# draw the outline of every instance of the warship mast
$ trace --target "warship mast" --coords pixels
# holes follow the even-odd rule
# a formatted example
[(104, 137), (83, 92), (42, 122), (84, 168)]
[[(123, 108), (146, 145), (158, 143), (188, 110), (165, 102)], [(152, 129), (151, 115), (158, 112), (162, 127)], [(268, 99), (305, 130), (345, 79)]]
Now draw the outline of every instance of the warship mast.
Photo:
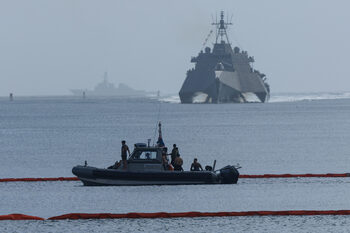
[(224, 19), (224, 11), (221, 11), (220, 16), (220, 20), (218, 23), (217, 21), (212, 23), (212, 25), (215, 25), (217, 30), (216, 31), (216, 38), (215, 42), (217, 45), (219, 36), (220, 36), (222, 42), (225, 36), (227, 43), (230, 44), (226, 30), (228, 27), (228, 25), (232, 25), (232, 23), (230, 22), (225, 22)]

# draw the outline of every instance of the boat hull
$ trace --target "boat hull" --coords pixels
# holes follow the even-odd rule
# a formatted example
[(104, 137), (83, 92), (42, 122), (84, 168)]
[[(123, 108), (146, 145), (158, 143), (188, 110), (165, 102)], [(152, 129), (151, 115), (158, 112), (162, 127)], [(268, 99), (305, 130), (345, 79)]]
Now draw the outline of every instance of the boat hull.
[(154, 172), (150, 171), (138, 172), (134, 171), (134, 172), (112, 169), (101, 169), (93, 167), (75, 166), (72, 171), (83, 183), (86, 186), (106, 186), (110, 185), (114, 186), (155, 185), (182, 185), (205, 184), (210, 184), (237, 183), (239, 173), (234, 167), (228, 166), (218, 171), (219, 172), (205, 171), (192, 172), (186, 171), (170, 171)]

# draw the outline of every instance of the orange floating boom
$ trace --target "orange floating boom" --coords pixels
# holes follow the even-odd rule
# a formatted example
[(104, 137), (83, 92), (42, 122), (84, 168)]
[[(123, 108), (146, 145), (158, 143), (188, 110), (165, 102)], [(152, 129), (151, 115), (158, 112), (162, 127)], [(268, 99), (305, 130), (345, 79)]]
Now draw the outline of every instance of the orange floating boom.
[(47, 181), (76, 181), (80, 180), (76, 177), (54, 177), (52, 178), (6, 178), (0, 179), (0, 182), (30, 182)]
[[(239, 216), (301, 216), (324, 215), (350, 215), (350, 210), (289, 210), (283, 211), (252, 211), (230, 212), (184, 212), (170, 213), (166, 212), (146, 213), (139, 213), (135, 212), (122, 214), (102, 213), (71, 213), (58, 216), (51, 217), (46, 220), (64, 220), (71, 219), (69, 220), (88, 219), (103, 219), (138, 218), (180, 218), (203, 217), (216, 217)], [(7, 215), (0, 215), (0, 220), (45, 220), (45, 219), (40, 217), (20, 214), (9, 214)]]
[(127, 218), (177, 218), (200, 217), (212, 217), (235, 216), (263, 216), (272, 215), (276, 216), (299, 215), (350, 215), (350, 210), (290, 210), (288, 211), (253, 211), (231, 212), (187, 212), (169, 213), (165, 212), (149, 213), (130, 213), (122, 214), (100, 213), (73, 213), (47, 218), (50, 220), (56, 220), (73, 219), (71, 220), (80, 219), (104, 219)]
[(0, 215), (0, 220), (45, 220), (45, 219), (40, 217), (27, 215), (19, 214), (10, 214), (6, 215)]
[(289, 178), (306, 177), (350, 177), (350, 173), (335, 173), (317, 174), (312, 174), (309, 173), (305, 174), (272, 174), (254, 175), (240, 175), (239, 178)]

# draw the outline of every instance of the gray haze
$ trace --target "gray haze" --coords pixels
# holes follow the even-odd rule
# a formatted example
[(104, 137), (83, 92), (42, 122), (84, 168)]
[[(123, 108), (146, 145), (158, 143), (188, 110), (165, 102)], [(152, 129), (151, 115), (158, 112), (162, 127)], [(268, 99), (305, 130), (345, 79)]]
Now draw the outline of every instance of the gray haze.
[(70, 0), (55, 1), (51, 0), (0, 0), (0, 95), (4, 96), (11, 92), (17, 95), (70, 95), (69, 89), (78, 88), (92, 89), (101, 80), (104, 72), (108, 71), (110, 81), (116, 84), (123, 82), (137, 89), (160, 90), (164, 93), (177, 93), (185, 78), (186, 70), (193, 66), (190, 62), (190, 58), (199, 52), (205, 39), (211, 28), (211, 15), (223, 10), (233, 13), (233, 25), (228, 33), (233, 45), (238, 45), (255, 57), (254, 67), (266, 74), (273, 92), (343, 91), (350, 90), (349, 68), (350, 40), (349, 14), (350, 2), (345, 0), (330, 1), (322, 0), (288, 1), (275, 0), (209, 1), (175, 1), (153, 0), (144, 1), (112, 0), (108, 1)]

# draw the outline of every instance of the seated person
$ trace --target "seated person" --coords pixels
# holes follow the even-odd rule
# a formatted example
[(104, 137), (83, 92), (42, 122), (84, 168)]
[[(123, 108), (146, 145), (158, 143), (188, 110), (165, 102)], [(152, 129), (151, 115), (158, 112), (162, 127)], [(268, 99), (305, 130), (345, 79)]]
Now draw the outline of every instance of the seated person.
[(182, 164), (183, 166), (183, 161), (181, 157), (180, 159), (180, 154), (177, 154), (177, 155), (174, 162), (174, 170), (177, 171), (183, 171)]
[(114, 165), (108, 167), (107, 169), (117, 169), (121, 166), (122, 162), (122, 160), (118, 161), (116, 161)]
[(192, 164), (191, 163), (191, 167), (190, 170), (193, 171), (201, 171), (199, 170), (203, 171), (203, 169), (200, 163), (199, 164), (197, 158), (195, 158)]

